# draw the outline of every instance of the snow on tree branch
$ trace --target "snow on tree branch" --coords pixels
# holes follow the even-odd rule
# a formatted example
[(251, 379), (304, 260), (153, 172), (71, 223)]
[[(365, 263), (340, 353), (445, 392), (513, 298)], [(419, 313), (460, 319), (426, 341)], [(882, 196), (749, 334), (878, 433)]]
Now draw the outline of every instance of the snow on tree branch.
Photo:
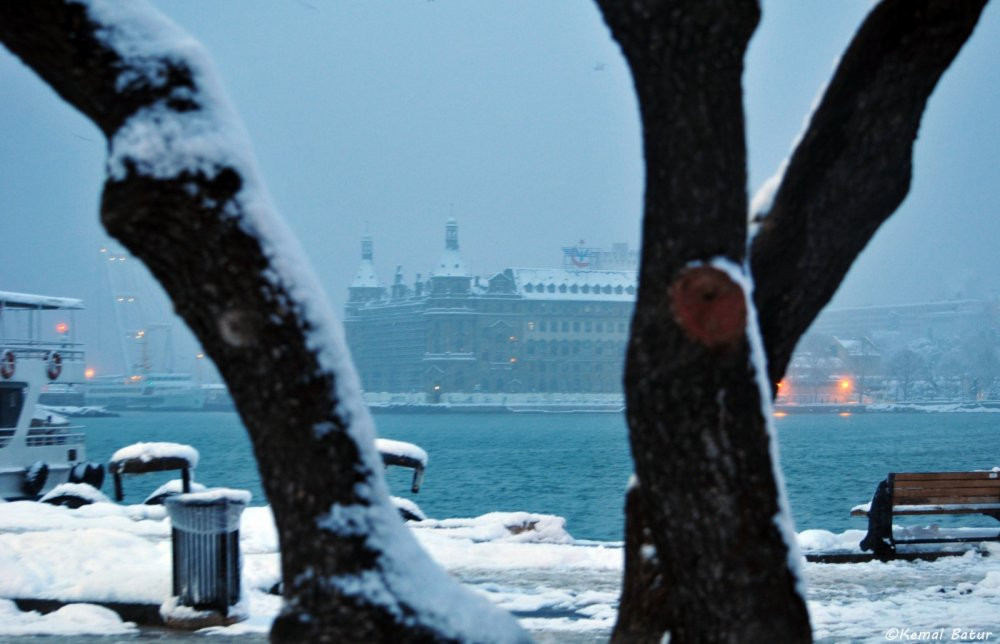
[(871, 11), (848, 47), (780, 178), (776, 193), (752, 245), (751, 260), (757, 288), (755, 295), (768, 355), (771, 383), (779, 382), (798, 339), (834, 293), (853, 262), (884, 221), (894, 212), (909, 191), (913, 148), (928, 99), (977, 24), (986, 0), (884, 0)]
[(109, 139), (109, 156), (101, 212), (106, 228), (150, 267), (225, 378), (253, 443), (264, 487), (274, 511), (279, 530), (286, 604), (271, 634), (283, 641), (520, 641), (526, 638), (512, 617), (464, 589), (431, 561), (399, 519), (381, 474), (382, 462), (374, 446), (374, 427), (364, 403), (340, 326), (298, 243), (273, 206), (259, 178), (247, 138), (201, 45), (144, 2), (42, 0), (30, 3), (0, 2), (0, 40), (68, 100), (95, 121)]

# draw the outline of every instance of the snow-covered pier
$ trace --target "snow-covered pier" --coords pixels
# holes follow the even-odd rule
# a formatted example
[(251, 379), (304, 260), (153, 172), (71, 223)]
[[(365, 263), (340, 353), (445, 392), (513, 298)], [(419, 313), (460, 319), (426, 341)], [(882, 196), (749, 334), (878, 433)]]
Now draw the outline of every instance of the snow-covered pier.
[[(132, 632), (143, 626), (156, 625), (160, 606), (171, 596), (170, 524), (163, 506), (92, 504), (75, 510), (33, 502), (0, 502), (0, 636), (39, 634), (107, 634)], [(409, 523), (421, 544), (458, 579), (516, 615), (530, 631), (572, 639), (599, 639), (609, 634), (615, 620), (623, 554), (620, 543), (574, 540), (559, 517), (512, 511), (465, 519), (429, 520)], [(865, 562), (850, 565), (804, 564), (810, 610), (817, 641), (867, 640), (880, 641), (891, 627), (989, 629), (1000, 607), (1000, 545), (993, 543), (963, 554), (934, 561)], [(246, 621), (231, 626), (209, 628), (197, 633), (264, 636), (280, 607), (281, 598), (272, 593), (280, 581), (277, 536), (269, 507), (256, 506), (244, 511), (240, 529)], [(799, 546), (807, 556), (829, 553), (861, 555), (858, 545), (865, 531), (850, 530), (837, 534), (817, 529), (798, 533)]]

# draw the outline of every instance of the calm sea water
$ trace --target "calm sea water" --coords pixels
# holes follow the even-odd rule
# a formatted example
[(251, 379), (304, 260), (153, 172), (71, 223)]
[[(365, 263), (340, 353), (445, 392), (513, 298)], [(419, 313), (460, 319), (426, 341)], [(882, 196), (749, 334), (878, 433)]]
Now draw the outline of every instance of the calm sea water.
[[(381, 414), (375, 417), (380, 436), (418, 443), (431, 455), (422, 492), (409, 495), (407, 470), (390, 469), (389, 486), (399, 495), (412, 497), (430, 518), (469, 517), (493, 511), (527, 511), (564, 516), (570, 533), (578, 539), (622, 540), (623, 492), (632, 469), (623, 417), (611, 414), (574, 415), (542, 414), (465, 415), (455, 414)], [(1000, 414), (926, 414), (791, 415), (776, 420), (787, 488), (798, 531), (814, 528), (836, 531), (865, 527), (865, 521), (848, 517), (851, 506), (869, 500), (877, 482), (889, 471), (988, 469), (1000, 463)], [(256, 505), (265, 503), (249, 441), (235, 413), (126, 413), (117, 418), (86, 419), (88, 459), (104, 463), (117, 448), (137, 441), (173, 441), (192, 445), (202, 454), (195, 478), (206, 485), (250, 489)], [(138, 503), (169, 476), (148, 475), (125, 479), (126, 501)]]

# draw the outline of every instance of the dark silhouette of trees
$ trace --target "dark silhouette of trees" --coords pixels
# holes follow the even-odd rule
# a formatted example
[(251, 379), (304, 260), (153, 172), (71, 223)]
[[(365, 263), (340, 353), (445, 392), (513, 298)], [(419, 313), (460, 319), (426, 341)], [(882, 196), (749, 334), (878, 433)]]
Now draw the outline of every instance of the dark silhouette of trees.
[[(895, 210), (909, 188), (911, 151), (928, 96), (975, 26), (985, 0), (886, 0), (877, 5), (854, 37), (790, 161), (770, 208), (758, 216), (756, 237), (748, 234), (742, 78), (744, 53), (761, 13), (755, 0), (597, 0), (631, 68), (641, 111), (647, 175), (640, 282), (625, 375), (630, 440), (638, 478), (627, 497), (625, 584), (615, 638), (620, 641), (716, 641), (808, 641), (811, 632), (797, 573), (793, 536), (776, 473), (766, 409), (795, 345), (880, 224)], [(340, 332), (291, 237), (274, 215), (203, 53), (146, 7), (128, 3), (95, 6), (66, 0), (0, 0), (0, 40), (65, 98), (95, 122), (109, 140), (109, 166), (100, 211), (105, 228), (148, 265), (224, 376), (247, 428), (280, 533), (285, 606), (271, 633), (278, 641), (509, 641), (524, 638), (511, 619), (463, 592), (425, 557), (388, 503), (366, 413)]]
[(907, 348), (899, 351), (892, 356), (887, 365), (888, 374), (896, 379), (897, 400), (908, 401), (911, 386), (918, 380), (927, 375), (927, 363), (919, 354)]

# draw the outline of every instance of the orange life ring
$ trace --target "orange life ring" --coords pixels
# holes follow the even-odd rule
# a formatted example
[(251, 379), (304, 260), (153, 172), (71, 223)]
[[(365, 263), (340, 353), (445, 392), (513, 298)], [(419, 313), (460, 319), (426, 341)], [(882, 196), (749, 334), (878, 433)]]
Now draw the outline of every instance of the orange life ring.
[(62, 367), (62, 358), (60, 353), (56, 352), (50, 352), (48, 359), (48, 364), (46, 373), (50, 381), (51, 380), (56, 380), (61, 373)]
[(0, 361), (0, 375), (2, 375), (3, 379), (10, 379), (15, 373), (16, 360), (14, 354), (9, 350), (5, 350)]

